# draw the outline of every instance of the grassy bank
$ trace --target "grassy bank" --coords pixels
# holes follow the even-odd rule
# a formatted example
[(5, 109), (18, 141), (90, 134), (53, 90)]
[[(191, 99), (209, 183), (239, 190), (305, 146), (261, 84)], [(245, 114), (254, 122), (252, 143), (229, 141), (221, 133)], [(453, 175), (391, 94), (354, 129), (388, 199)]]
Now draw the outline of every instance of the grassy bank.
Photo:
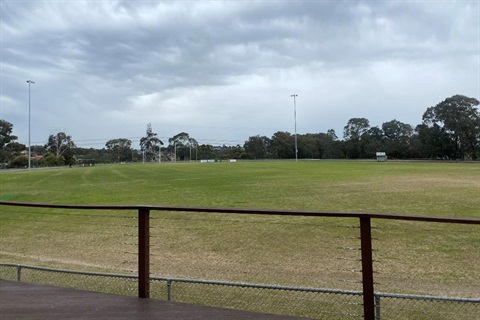
[[(0, 178), (0, 199), (27, 202), (83, 204), (149, 204), (212, 207), (232, 207), (393, 213), (437, 216), (480, 217), (480, 165), (476, 163), (372, 162), (327, 161), (267, 162), (149, 164), (101, 166), (1, 173)], [(164, 212), (152, 214), (152, 271), (155, 275), (352, 289), (360, 289), (357, 219), (321, 219), (286, 217), (231, 216)], [(134, 212), (88, 212), (57, 210), (52, 211), (0, 207), (0, 261), (79, 269), (121, 272), (135, 272), (135, 253), (136, 248)], [(375, 268), (382, 283), (376, 288), (386, 291), (433, 294), (478, 296), (480, 269), (477, 262), (480, 255), (480, 236), (477, 228), (451, 225), (374, 221)]]

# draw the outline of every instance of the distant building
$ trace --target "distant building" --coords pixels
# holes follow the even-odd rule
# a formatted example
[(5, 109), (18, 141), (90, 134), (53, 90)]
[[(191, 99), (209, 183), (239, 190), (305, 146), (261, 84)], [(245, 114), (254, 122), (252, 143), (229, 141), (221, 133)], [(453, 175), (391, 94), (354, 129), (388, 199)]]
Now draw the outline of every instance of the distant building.
[(78, 159), (77, 162), (80, 166), (84, 167), (89, 166), (94, 166), (95, 164), (95, 159)]
[(376, 157), (378, 162), (383, 162), (387, 161), (387, 156), (385, 152), (376, 152)]

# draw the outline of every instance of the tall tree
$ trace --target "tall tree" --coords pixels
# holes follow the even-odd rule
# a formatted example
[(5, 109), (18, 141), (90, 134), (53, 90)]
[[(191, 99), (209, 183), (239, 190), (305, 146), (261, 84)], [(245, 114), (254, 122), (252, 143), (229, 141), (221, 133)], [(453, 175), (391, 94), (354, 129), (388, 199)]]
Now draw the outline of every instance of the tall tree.
[(249, 140), (245, 142), (244, 147), (247, 154), (250, 159), (264, 159), (270, 157), (271, 139), (265, 136), (261, 136), (257, 135), (258, 136), (253, 136), (249, 137)]
[(13, 126), (10, 122), (9, 122), (0, 118), (0, 149), (2, 148), (9, 143), (13, 141), (17, 140), (17, 136), (13, 135), (12, 136)]
[(370, 127), (369, 122), (369, 120), (365, 118), (352, 118), (348, 120), (347, 124), (344, 128), (344, 139), (346, 140), (359, 141), (361, 138), (363, 134), (367, 133)]
[(382, 129), (384, 137), (384, 144), (385, 150), (390, 157), (401, 159), (404, 159), (410, 156), (411, 152), (411, 142), (414, 132), (412, 126), (394, 119), (394, 120), (388, 122), (382, 123)]
[(106, 145), (105, 145), (107, 149), (108, 150), (112, 153), (114, 162), (116, 161), (120, 162), (130, 160), (132, 157), (132, 149), (131, 151), (132, 142), (131, 140), (124, 138), (117, 138), (119, 139), (114, 139), (107, 141)]
[(142, 152), (144, 152), (146, 162), (147, 161), (155, 161), (159, 159), (160, 153), (160, 146), (164, 144), (153, 131), (150, 123), (148, 123), (146, 131), (146, 136), (141, 138), (140, 143), (140, 147)]
[(473, 159), (477, 159), (480, 147), (480, 114), (477, 108), (479, 102), (476, 98), (472, 98), (461, 95), (454, 95), (437, 104), (436, 106), (429, 107), (423, 115), (423, 124), (430, 127), (436, 125), (443, 129), (445, 133), (454, 143), (456, 150), (456, 157), (464, 159), (468, 157)]
[(56, 165), (69, 164), (73, 164), (74, 160), (73, 156), (74, 156), (72, 149), (76, 147), (74, 141), (73, 143), (72, 137), (64, 132), (58, 132), (57, 134), (53, 134), (49, 136), (48, 141), (45, 147), (47, 151), (51, 153), (52, 157), (55, 161), (54, 164)]
[(385, 151), (383, 130), (376, 126), (371, 128), (363, 135), (362, 144), (364, 149), (365, 155), (369, 158), (373, 158), (378, 151)]
[(436, 123), (431, 126), (424, 124), (417, 125), (415, 129), (416, 133), (416, 138), (418, 145), (418, 151), (419, 157), (423, 158), (436, 159), (450, 159), (455, 158), (456, 154), (456, 147), (454, 142), (445, 131), (445, 130)]
[(194, 138), (189, 136), (189, 134), (185, 132), (181, 132), (169, 139), (169, 145), (170, 143), (169, 149), (174, 150), (175, 148), (175, 157), (180, 158), (178, 159), (184, 160), (188, 158), (190, 161), (192, 158), (192, 149), (195, 150), (198, 146), (198, 142)]
[(273, 158), (282, 159), (290, 159), (295, 158), (295, 139), (292, 134), (288, 132), (279, 131), (274, 133), (271, 139), (271, 152)]
[(214, 159), (216, 158), (216, 154), (215, 149), (212, 145), (207, 145), (203, 144), (199, 146), (198, 146), (197, 150), (198, 154), (198, 159), (205, 159), (203, 160), (210, 159)]
[(20, 152), (25, 150), (25, 145), (16, 142), (17, 136), (12, 134), (13, 129), (13, 125), (9, 122), (0, 118), (0, 167), (2, 167), (4, 163), (8, 163), (9, 162), (16, 157), (19, 156)]
[(323, 158), (323, 152), (322, 147), (320, 141), (320, 135), (316, 134), (306, 133), (308, 134), (298, 135), (298, 147), (299, 151), (298, 156), (299, 158), (312, 159), (318, 159)]
[(367, 157), (365, 150), (365, 138), (362, 142), (362, 137), (365, 137), (368, 133), (369, 128), (370, 130), (369, 120), (365, 118), (351, 118), (348, 122), (344, 129), (344, 140), (345, 153), (349, 158), (354, 159)]
[(318, 134), (320, 145), (322, 152), (321, 158), (326, 159), (333, 159), (344, 158), (344, 154), (342, 153), (341, 146), (341, 141), (339, 141), (334, 129), (330, 129), (325, 133), (320, 133)]

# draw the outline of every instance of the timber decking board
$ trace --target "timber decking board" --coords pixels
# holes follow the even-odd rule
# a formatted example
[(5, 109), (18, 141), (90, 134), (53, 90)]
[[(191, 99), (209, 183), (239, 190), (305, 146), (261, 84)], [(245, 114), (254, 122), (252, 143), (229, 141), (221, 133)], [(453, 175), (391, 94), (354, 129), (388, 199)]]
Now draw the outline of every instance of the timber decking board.
[(112, 320), (139, 320), (160, 319), (164, 320), (201, 319), (217, 320), (224, 319), (234, 320), (242, 319), (277, 320), (299, 320), (303, 318), (256, 313), (252, 312), (193, 305), (152, 299), (147, 299), (86, 291), (74, 289), (35, 285), (19, 282), (0, 280), (0, 319), (5, 320), (40, 319), (60, 319), (65, 320), (76, 319), (89, 320), (93, 319)]

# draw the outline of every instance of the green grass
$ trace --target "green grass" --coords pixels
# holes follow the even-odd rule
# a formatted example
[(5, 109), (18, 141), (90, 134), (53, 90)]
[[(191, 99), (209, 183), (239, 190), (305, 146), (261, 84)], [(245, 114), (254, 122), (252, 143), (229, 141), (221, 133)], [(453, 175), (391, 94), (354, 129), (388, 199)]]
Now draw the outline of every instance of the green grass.
[[(480, 218), (480, 163), (464, 163), (312, 161), (264, 161), (266, 162), (149, 164), (103, 166), (0, 173), (0, 199), (25, 202), (76, 204), (139, 204), (214, 207), (229, 207), (395, 213), (399, 214)], [(240, 216), (234, 215), (152, 212), (152, 274), (163, 276), (215, 279), (357, 290), (361, 288), (359, 272), (349, 272), (360, 269), (359, 258), (357, 219)], [(122, 273), (135, 272), (136, 228), (135, 212), (110, 212), (0, 207), (0, 261), (87, 270), (110, 271)], [(396, 221), (373, 221), (376, 278), (380, 280), (376, 288), (381, 291), (478, 297), (480, 273), (480, 233), (477, 226), (464, 226)]]
[(289, 162), (194, 163), (151, 165), (119, 165), (6, 173), (0, 174), (0, 200), (55, 203), (92, 204), (149, 204), (216, 207), (237, 207), (368, 212), (384, 212), (444, 216), (479, 217), (480, 164), (476, 163), (358, 162), (329, 162), (325, 161)]

